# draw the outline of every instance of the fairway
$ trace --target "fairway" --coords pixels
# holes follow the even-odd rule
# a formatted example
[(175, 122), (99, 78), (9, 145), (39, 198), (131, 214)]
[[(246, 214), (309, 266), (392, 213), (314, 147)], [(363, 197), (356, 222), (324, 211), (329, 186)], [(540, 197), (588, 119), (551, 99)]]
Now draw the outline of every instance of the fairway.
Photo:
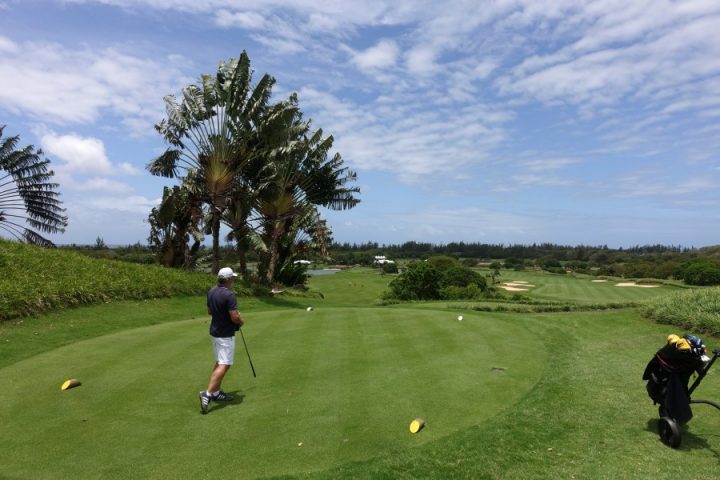
[[(392, 309), (318, 309), (312, 312), (297, 309), (253, 314), (245, 334), (259, 377), (252, 378), (240, 341), (236, 362), (225, 383), (225, 389), (239, 397), (232, 403), (213, 407), (206, 417), (198, 413), (197, 392), (204, 387), (213, 360), (204, 319), (187, 320), (125, 331), (77, 343), (35, 356), (3, 369), (0, 378), (0, 423), (3, 427), (0, 449), (4, 454), (3, 475), (42, 478), (37, 464), (43, 464), (46, 478), (161, 478), (169, 464), (180, 477), (203, 476), (217, 458), (230, 458), (243, 478), (322, 470), (351, 460), (362, 460), (430, 442), (485, 421), (517, 402), (541, 378), (545, 355), (543, 344), (519, 324), (502, 322), (488, 315), (466, 314), (463, 323), (448, 311)], [(416, 436), (408, 433), (409, 422), (417, 416), (426, 420), (428, 426)], [(61, 393), (59, 385), (70, 376), (82, 380), (83, 386)], [(507, 353), (532, 350), (532, 357)]]

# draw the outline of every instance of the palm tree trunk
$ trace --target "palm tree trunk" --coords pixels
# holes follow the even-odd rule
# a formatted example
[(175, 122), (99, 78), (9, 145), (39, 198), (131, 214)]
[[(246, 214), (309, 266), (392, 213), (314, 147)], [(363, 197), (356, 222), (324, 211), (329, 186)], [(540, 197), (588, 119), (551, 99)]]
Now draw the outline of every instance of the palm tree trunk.
[(236, 246), (236, 250), (239, 262), (239, 266), (240, 272), (243, 278), (247, 278), (247, 269), (246, 246), (244, 240), (237, 240)]
[(219, 263), (219, 244), (220, 222), (220, 216), (216, 213), (213, 217), (212, 234), (213, 240), (212, 251), (213, 249), (212, 260), (212, 273), (217, 274), (220, 268)]
[(276, 267), (278, 262), (279, 238), (281, 234), (281, 230), (280, 226), (278, 222), (274, 222), (274, 224), (271, 242), (269, 250), (270, 252), (270, 256), (267, 274), (267, 279), (268, 283), (272, 283), (274, 279)]

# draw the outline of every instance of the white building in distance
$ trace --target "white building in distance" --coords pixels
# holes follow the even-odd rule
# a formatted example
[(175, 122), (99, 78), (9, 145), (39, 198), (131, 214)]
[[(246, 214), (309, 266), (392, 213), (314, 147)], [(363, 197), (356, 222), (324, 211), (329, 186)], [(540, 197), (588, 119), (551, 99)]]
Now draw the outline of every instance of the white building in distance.
[(396, 263), (392, 260), (390, 260), (385, 257), (387, 256), (375, 256), (374, 259), (374, 263), (380, 264), (384, 264), (388, 263), (391, 264)]

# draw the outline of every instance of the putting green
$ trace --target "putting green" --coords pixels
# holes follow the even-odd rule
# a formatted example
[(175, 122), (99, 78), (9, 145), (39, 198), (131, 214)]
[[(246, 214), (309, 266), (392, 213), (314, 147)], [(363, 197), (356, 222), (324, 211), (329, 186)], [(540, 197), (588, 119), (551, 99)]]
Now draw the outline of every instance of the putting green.
[[(318, 309), (314, 311), (290, 310), (249, 314), (245, 335), (259, 377), (253, 379), (240, 338), (234, 367), (227, 376), (223, 388), (238, 397), (230, 404), (213, 404), (209, 415), (199, 415), (197, 392), (205, 387), (213, 360), (205, 317), (126, 331), (69, 345), (28, 359), (0, 370), (0, 409), (2, 473), (12, 478), (43, 478), (43, 474), (58, 478), (157, 478), (223, 476), (246, 478), (313, 471), (419, 445), (483, 422), (520, 399), (542, 376), (546, 355), (540, 340), (508, 317), (466, 313), (461, 323), (453, 312), (411, 309)], [(408, 426), (414, 418), (425, 419), (426, 427), (416, 435), (409, 433)], [(70, 377), (80, 379), (82, 386), (62, 392), (59, 386)]]

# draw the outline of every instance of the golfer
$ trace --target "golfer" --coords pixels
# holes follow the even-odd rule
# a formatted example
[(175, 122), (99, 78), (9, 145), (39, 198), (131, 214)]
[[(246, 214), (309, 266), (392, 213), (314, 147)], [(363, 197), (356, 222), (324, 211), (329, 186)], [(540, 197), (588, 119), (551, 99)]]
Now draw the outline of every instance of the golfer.
[(230, 290), (237, 275), (231, 268), (226, 267), (219, 270), (217, 280), (217, 285), (209, 290), (207, 296), (207, 303), (208, 313), (212, 318), (209, 331), (216, 359), (207, 389), (199, 393), (201, 413), (206, 414), (211, 401), (230, 401), (234, 398), (221, 390), (221, 384), (225, 375), (232, 365), (234, 360), (235, 346), (235, 334), (244, 323), (238, 311), (236, 295)]

